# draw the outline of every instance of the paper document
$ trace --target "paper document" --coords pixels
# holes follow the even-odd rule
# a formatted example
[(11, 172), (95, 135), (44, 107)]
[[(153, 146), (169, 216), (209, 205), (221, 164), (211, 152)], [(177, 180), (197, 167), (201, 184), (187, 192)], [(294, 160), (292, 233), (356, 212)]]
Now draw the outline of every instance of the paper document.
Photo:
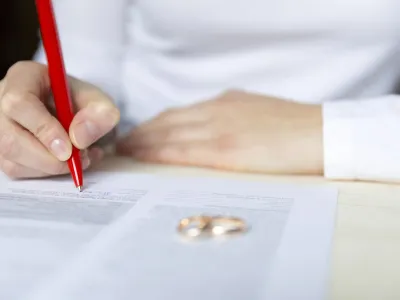
[[(308, 187), (204, 178), (177, 178), (117, 173), (89, 173), (85, 177), (89, 183), (82, 193), (74, 192), (70, 178), (12, 182), (5, 179), (1, 181), (0, 188), (0, 299), (49, 300), (120, 300), (131, 299), (166, 300), (189, 299), (228, 300), (295, 299), (319, 300), (326, 299), (330, 267), (330, 256), (336, 209), (337, 190), (325, 187)], [(250, 229), (243, 234), (230, 237), (213, 237), (199, 240), (183, 238), (177, 231), (178, 222), (185, 217), (204, 214), (234, 216), (244, 219)]]

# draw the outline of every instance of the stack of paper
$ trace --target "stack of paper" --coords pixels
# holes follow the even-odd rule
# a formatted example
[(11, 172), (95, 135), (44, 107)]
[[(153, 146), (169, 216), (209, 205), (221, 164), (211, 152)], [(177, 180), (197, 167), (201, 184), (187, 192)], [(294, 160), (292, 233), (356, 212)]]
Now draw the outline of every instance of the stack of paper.
[[(335, 189), (324, 187), (310, 187), (200, 178), (172, 178), (122, 173), (94, 173), (85, 175), (86, 187), (82, 193), (75, 191), (69, 177), (14, 182), (2, 177), (0, 183), (0, 299), (15, 300), (111, 300), (139, 299), (148, 300), (163, 299), (222, 300), (297, 299), (315, 300), (326, 299), (329, 274), (331, 245), (334, 228), (337, 194)], [(249, 224), (250, 230), (245, 234), (229, 238), (214, 238), (199, 240), (184, 240), (176, 231), (180, 218), (201, 214), (239, 216)]]

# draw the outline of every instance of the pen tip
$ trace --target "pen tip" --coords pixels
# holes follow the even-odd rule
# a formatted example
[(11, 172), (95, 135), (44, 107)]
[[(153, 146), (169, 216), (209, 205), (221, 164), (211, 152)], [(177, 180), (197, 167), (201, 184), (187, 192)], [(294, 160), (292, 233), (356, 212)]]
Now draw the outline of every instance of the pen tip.
[(82, 186), (78, 186), (78, 191), (81, 192), (82, 190)]

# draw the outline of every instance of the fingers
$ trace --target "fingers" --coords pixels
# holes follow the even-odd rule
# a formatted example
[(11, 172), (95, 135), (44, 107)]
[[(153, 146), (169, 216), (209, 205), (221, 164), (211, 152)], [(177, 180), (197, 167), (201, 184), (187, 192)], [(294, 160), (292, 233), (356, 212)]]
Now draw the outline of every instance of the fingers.
[[(6, 159), (0, 155), (0, 170), (7, 176), (12, 179), (21, 179), (42, 178), (47, 177), (55, 175), (61, 175), (69, 173), (65, 168), (60, 174), (49, 174), (42, 171), (34, 169)], [(82, 160), (82, 168), (85, 170), (92, 166), (96, 163), (102, 158), (101, 154), (97, 153), (94, 154), (90, 153), (84, 156)]]
[[(9, 177), (14, 179), (47, 177), (54, 175), (60, 175), (69, 173), (67, 163), (59, 161), (50, 154), (45, 149), (32, 135), (18, 127), (10, 125), (6, 127), (8, 133), (0, 132), (0, 170)], [(94, 149), (88, 152), (87, 150), (81, 152), (82, 168), (85, 170), (102, 159), (103, 155), (101, 149)]]
[(166, 112), (152, 120), (147, 122), (133, 131), (129, 136), (120, 141), (117, 145), (117, 152), (123, 155), (128, 155), (138, 160), (148, 162), (186, 165), (224, 169), (229, 169), (232, 161), (236, 138), (226, 132), (230, 131), (221, 127), (217, 119), (214, 118), (215, 113), (207, 103), (202, 105), (176, 110)]
[[(17, 123), (30, 132), (60, 161), (65, 161), (70, 157), (72, 150), (72, 146), (67, 133), (56, 119), (48, 111), (43, 103), (43, 97), (45, 97), (48, 86), (46, 69), (42, 65), (31, 63), (26, 63), (27, 65), (20, 63), (12, 67), (8, 72), (4, 86), (1, 102), (1, 112), (9, 119)], [(28, 68), (29, 72), (25, 69)]]
[[(240, 172), (244, 171), (255, 170), (260, 163), (257, 157), (261, 157), (267, 151), (262, 151), (262, 149), (254, 148), (250, 144), (246, 144), (245, 140), (235, 136), (223, 134), (213, 139), (183, 141), (172, 143), (162, 143), (145, 146), (135, 146), (131, 148), (117, 147), (120, 154), (129, 156), (140, 161), (154, 163), (170, 164), (210, 168), (224, 170), (236, 171)], [(250, 150), (245, 150), (249, 148), (253, 148)]]
[(216, 141), (209, 141), (205, 142), (180, 143), (161, 145), (157, 147), (137, 148), (132, 149), (131, 154), (132, 156), (140, 161), (156, 163), (176, 164), (203, 167), (208, 167), (212, 168), (225, 169), (230, 167), (229, 160), (225, 153), (220, 150)]
[(70, 156), (72, 152), (71, 132), (75, 143), (81, 146), (82, 152), (82, 164), (85, 169), (102, 158), (103, 152), (98, 149), (94, 149), (87, 153), (86, 148), (113, 128), (119, 120), (119, 113), (109, 97), (96, 87), (73, 78), (69, 77), (76, 106), (78, 111), (69, 132), (64, 129), (58, 121), (48, 110), (45, 104), (50, 94), (50, 81), (48, 75), (47, 67), (33, 62), (20, 62), (11, 67), (6, 76), (0, 83), (0, 169), (11, 178), (19, 178), (42, 177), (70, 173), (66, 161)]
[(153, 130), (167, 126), (174, 126), (190, 124), (208, 123), (212, 117), (212, 112), (208, 105), (202, 103), (196, 105), (187, 107), (179, 108), (175, 108), (164, 111), (154, 118), (142, 124), (136, 131), (139, 133), (145, 133), (149, 131)]
[(14, 179), (23, 178), (30, 178), (45, 177), (50, 175), (44, 172), (27, 167), (9, 160), (5, 159), (1, 156), (0, 157), (0, 170), (10, 178)]
[(45, 99), (49, 95), (50, 89), (50, 83), (47, 71), (47, 68), (43, 65), (34, 62), (28, 61), (18, 62), (11, 67), (8, 71), (4, 80), (3, 92), (0, 96), (8, 92), (23, 92), (28, 94), (32, 94), (36, 96), (40, 99)]
[(66, 173), (68, 171), (67, 164), (64, 162), (59, 160), (49, 153), (41, 143), (31, 134), (27, 131), (21, 128), (21, 127), (6, 120), (0, 120), (0, 124), (2, 129), (0, 132), (0, 154), (4, 159), (9, 160), (32, 169), (39, 170), (45, 173), (54, 175)]
[(70, 76), (70, 81), (73, 87), (72, 92), (75, 103), (78, 110), (70, 126), (69, 134), (72, 142), (77, 148), (82, 149), (88, 148), (107, 134), (117, 125), (120, 119), (120, 113), (110, 97), (100, 89), (89, 83), (78, 80)]
[(157, 163), (179, 164), (186, 165), (214, 167), (222, 167), (225, 160), (218, 138), (218, 134), (210, 127), (206, 125), (191, 125), (185, 126), (174, 126), (165, 128), (161, 128), (146, 132), (134, 132), (128, 137), (117, 144), (117, 152), (123, 155), (130, 156), (141, 161)]
[(68, 135), (56, 118), (51, 115), (38, 97), (33, 94), (22, 92), (13, 91), (13, 87), (7, 86), (8, 91), (3, 98), (1, 102), (1, 108), (4, 115), (8, 118), (14, 121), (30, 132), (60, 161), (65, 161), (71, 156), (72, 146)]
[[(106, 95), (96, 94), (98, 95), (90, 100), (86, 99), (85, 106), (79, 110), (71, 124), (69, 133), (73, 144), (80, 149), (84, 149), (88, 147), (111, 131), (118, 123), (120, 119), (120, 115), (119, 111), (112, 102)], [(94, 92), (93, 96), (96, 95)]]
[(144, 123), (131, 132), (131, 134), (120, 141), (117, 145), (117, 151), (123, 154), (128, 154), (132, 148), (148, 147), (153, 145), (169, 143), (209, 140), (215, 138), (216, 133), (214, 125), (211, 120), (212, 116), (212, 112), (206, 104), (202, 103), (197, 105), (176, 109), (170, 109), (160, 114), (154, 118)]
[(160, 128), (153, 130), (148, 130), (146, 133), (140, 130), (136, 131), (135, 130), (127, 137), (122, 140), (118, 145), (118, 147), (121, 151), (126, 153), (128, 149), (148, 147), (165, 144), (185, 142), (192, 142), (207, 141), (216, 138), (218, 134), (216, 130), (207, 124), (190, 124), (183, 126), (171, 126), (164, 128)]
[(64, 161), (70, 157), (72, 150), (71, 140), (79, 149), (85, 149), (114, 128), (119, 121), (119, 112), (109, 97), (99, 89), (92, 85), (69, 77), (77, 113), (70, 127), (70, 132), (66, 132), (56, 118), (52, 116), (43, 103), (49, 94), (50, 86), (46, 67), (32, 62), (22, 62), (14, 65), (7, 74), (3, 88), (2, 97), (0, 105), (1, 111), (7, 118), (14, 121), (29, 131), (59, 160)]

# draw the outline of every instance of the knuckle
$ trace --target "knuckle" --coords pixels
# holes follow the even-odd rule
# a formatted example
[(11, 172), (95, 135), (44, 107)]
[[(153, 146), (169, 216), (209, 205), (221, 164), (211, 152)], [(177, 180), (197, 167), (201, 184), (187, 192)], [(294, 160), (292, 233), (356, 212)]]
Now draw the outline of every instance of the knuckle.
[(58, 128), (58, 124), (56, 120), (53, 116), (48, 116), (50, 117), (45, 117), (40, 120), (36, 127), (32, 129), (32, 133), (40, 140), (45, 142), (45, 143), (52, 140), (58, 136), (59, 136)]
[(25, 99), (27, 95), (25, 93), (21, 92), (8, 92), (2, 97), (1, 104), (1, 109), (4, 114), (9, 116), (13, 114), (14, 111), (18, 111), (24, 107), (24, 99)]
[(175, 113), (177, 110), (178, 112), (178, 109), (173, 107), (169, 107), (171, 108), (167, 108), (162, 114), (163, 115), (169, 115)]
[(0, 155), (6, 158), (9, 157), (11, 157), (14, 151), (16, 142), (16, 139), (14, 135), (10, 133), (0, 131)]
[(178, 111), (178, 109), (176, 108), (170, 108), (160, 113), (159, 118), (161, 120), (168, 120), (174, 117)]
[(234, 93), (230, 90), (223, 92), (217, 99), (218, 102), (223, 103), (227, 101), (232, 98), (232, 97)]
[(44, 71), (46, 70), (45, 66), (36, 62), (32, 61), (23, 60), (15, 63), (10, 67), (7, 73), (7, 75), (10, 75), (16, 73), (25, 72), (28, 70), (33, 71), (31, 70)]
[(222, 106), (232, 105), (232, 103), (235, 103), (240, 102), (245, 100), (243, 96), (243, 93), (240, 92), (235, 90), (229, 90), (225, 92), (217, 99), (217, 103), (221, 105)]
[(190, 130), (190, 128), (181, 127), (178, 127), (174, 128), (169, 128), (164, 131), (160, 137), (160, 140), (163, 141), (177, 142), (189, 140), (192, 138), (196, 138), (197, 132)]
[(28, 66), (31, 64), (27, 61), (19, 61), (15, 63), (10, 67), (9, 72), (10, 73), (16, 71), (23, 70)]

